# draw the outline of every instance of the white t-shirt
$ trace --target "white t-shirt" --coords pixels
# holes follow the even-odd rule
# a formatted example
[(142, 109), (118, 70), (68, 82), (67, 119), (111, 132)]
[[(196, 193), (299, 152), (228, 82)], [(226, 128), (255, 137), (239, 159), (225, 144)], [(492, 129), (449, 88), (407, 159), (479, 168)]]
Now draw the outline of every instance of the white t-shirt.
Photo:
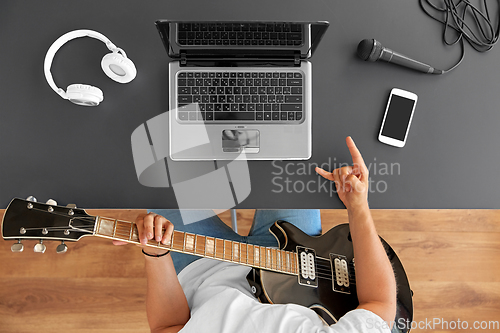
[(303, 306), (292, 304), (262, 304), (252, 294), (246, 276), (251, 268), (244, 266), (210, 259), (202, 258), (192, 263), (182, 270), (178, 277), (186, 296), (191, 312), (191, 318), (180, 332), (235, 333), (251, 332), (288, 333), (296, 332), (337, 333), (343, 332), (376, 333), (390, 333), (387, 324), (377, 315), (367, 310), (359, 309), (348, 312), (335, 324), (327, 327), (314, 311)]

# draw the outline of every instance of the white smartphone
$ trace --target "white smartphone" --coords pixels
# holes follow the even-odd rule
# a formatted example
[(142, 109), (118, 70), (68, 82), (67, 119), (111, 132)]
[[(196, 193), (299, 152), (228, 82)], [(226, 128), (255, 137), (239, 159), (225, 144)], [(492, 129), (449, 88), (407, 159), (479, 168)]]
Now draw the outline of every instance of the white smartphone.
[(418, 98), (416, 94), (397, 88), (393, 88), (391, 91), (385, 112), (378, 138), (383, 143), (397, 147), (402, 147), (405, 145), (416, 104)]

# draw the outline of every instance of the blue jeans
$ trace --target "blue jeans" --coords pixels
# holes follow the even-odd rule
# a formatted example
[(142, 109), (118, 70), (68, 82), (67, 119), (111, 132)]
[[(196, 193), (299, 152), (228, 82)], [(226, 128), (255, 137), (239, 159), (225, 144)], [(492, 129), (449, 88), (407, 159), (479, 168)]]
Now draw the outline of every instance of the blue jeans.
[[(162, 209), (147, 211), (162, 215), (174, 224), (174, 229), (178, 231), (187, 232), (214, 237), (245, 243), (269, 247), (278, 247), (277, 239), (269, 232), (269, 229), (276, 220), (283, 220), (293, 224), (307, 234), (313, 236), (317, 236), (321, 234), (321, 222), (319, 210), (256, 210), (252, 226), (248, 236), (241, 236), (236, 233), (228, 226), (216, 215), (210, 210), (184, 210)], [(171, 256), (176, 270), (177, 274), (188, 265), (201, 257), (192, 255), (172, 252)]]

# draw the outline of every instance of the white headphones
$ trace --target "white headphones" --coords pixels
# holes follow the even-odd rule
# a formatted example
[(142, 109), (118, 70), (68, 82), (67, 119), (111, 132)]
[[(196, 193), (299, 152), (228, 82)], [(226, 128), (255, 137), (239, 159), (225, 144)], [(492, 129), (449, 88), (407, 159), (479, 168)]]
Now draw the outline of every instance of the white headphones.
[(131, 81), (136, 77), (137, 71), (132, 61), (126, 57), (126, 53), (115, 45), (107, 38), (103, 35), (95, 31), (89, 30), (76, 30), (67, 33), (58, 38), (50, 47), (45, 57), (44, 66), (44, 71), (46, 79), (50, 87), (63, 98), (67, 99), (76, 104), (86, 106), (97, 106), (103, 99), (103, 93), (99, 88), (85, 84), (73, 84), (69, 85), (66, 92), (61, 88), (57, 87), (54, 81), (50, 70), (54, 56), (61, 46), (73, 39), (83, 37), (91, 37), (99, 40), (105, 43), (108, 49), (113, 52), (105, 55), (101, 62), (101, 66), (105, 74), (116, 82), (123, 83), (127, 83)]

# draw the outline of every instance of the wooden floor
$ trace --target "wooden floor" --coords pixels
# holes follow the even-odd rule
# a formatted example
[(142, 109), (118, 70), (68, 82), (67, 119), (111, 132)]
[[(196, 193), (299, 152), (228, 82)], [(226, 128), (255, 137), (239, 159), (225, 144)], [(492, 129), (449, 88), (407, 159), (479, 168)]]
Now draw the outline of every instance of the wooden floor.
[[(70, 243), (67, 254), (55, 254), (56, 243), (47, 243), (46, 254), (33, 253), (34, 241), (24, 241), (25, 249), (23, 253), (12, 253), (10, 247), (13, 242), (0, 240), (0, 332), (148, 332), (145, 310), (145, 283), (143, 255), (136, 246), (113, 246), (110, 241), (92, 237), (86, 237), (76, 243)], [(405, 267), (414, 295), (414, 328), (411, 332), (456, 332), (460, 331), (499, 332), (500, 312), (500, 210), (372, 210), (378, 232), (395, 250)], [(346, 210), (322, 210), (323, 232), (338, 224), (347, 222)], [(124, 220), (134, 220), (139, 210), (88, 210), (89, 214), (118, 218)], [(238, 210), (238, 230), (241, 235), (248, 233), (253, 215), (253, 210)], [(496, 322), (496, 329), (472, 330), (474, 324), (485, 327)], [(220, 215), (225, 222), (230, 224), (229, 212)], [(465, 322), (470, 330), (458, 330)], [(437, 323), (448, 322), (448, 328)], [(0, 217), (5, 212), (0, 209)]]

